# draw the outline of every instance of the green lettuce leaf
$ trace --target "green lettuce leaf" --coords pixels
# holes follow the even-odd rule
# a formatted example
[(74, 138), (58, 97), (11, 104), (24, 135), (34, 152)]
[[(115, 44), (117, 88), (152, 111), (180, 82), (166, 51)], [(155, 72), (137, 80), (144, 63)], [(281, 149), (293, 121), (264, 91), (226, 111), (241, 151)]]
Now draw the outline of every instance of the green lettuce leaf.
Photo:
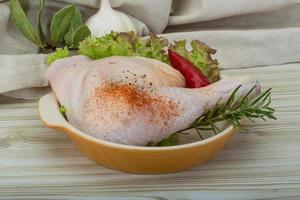
[(187, 59), (197, 67), (211, 82), (215, 82), (219, 80), (220, 73), (217, 60), (213, 59), (212, 60), (211, 54), (215, 54), (216, 50), (212, 49), (208, 46), (202, 42), (197, 40), (192, 40), (191, 43), (192, 50), (188, 51), (186, 47), (186, 40), (181, 40), (179, 41), (175, 41), (173, 45), (172, 43), (169, 48)]
[(89, 37), (82, 41), (79, 45), (79, 54), (85, 55), (93, 59), (98, 59), (115, 55), (132, 56), (133, 54), (132, 46), (128, 41), (124, 39), (117, 40), (117, 34), (115, 33), (111, 33), (99, 38), (95, 38)]
[(56, 51), (48, 55), (47, 60), (46, 58), (46, 63), (49, 65), (53, 63), (55, 61), (59, 59), (64, 58), (69, 56), (69, 51), (66, 47), (64, 48), (57, 48)]
[(162, 37), (158, 37), (154, 34), (150, 34), (150, 37), (146, 39), (137, 39), (135, 43), (134, 42), (134, 47), (136, 51), (136, 56), (140, 56), (154, 59), (167, 63), (169, 63), (169, 60), (167, 55), (165, 49), (168, 45), (168, 41), (167, 39)]
[(112, 56), (140, 56), (155, 59), (169, 64), (169, 60), (166, 51), (168, 47), (174, 51), (187, 59), (192, 63), (200, 70), (204, 73), (211, 82), (215, 82), (219, 80), (219, 70), (217, 60), (212, 59), (211, 54), (214, 54), (216, 51), (212, 49), (205, 44), (197, 40), (193, 40), (191, 43), (192, 50), (188, 51), (186, 47), (186, 41), (184, 40), (176, 41), (172, 44), (169, 45), (167, 38), (159, 37), (154, 34), (150, 34), (150, 37), (146, 38), (142, 38), (138, 37), (135, 33), (131, 32), (120, 32), (122, 33), (111, 32), (111, 33), (99, 38), (88, 37), (79, 44), (79, 54), (88, 56), (93, 59), (98, 59), (107, 57)]
[(179, 139), (179, 135), (177, 134), (173, 134), (169, 136), (169, 137), (162, 140), (155, 145), (157, 146), (171, 146), (178, 145)]
[(167, 40), (153, 35), (146, 39), (137, 37), (134, 32), (120, 32), (122, 33), (111, 32), (111, 33), (99, 38), (95, 38), (89, 37), (82, 41), (79, 45), (79, 54), (88, 56), (93, 59), (98, 59), (111, 56), (139, 56), (156, 59), (160, 61), (168, 63), (168, 58), (164, 49), (168, 44)]

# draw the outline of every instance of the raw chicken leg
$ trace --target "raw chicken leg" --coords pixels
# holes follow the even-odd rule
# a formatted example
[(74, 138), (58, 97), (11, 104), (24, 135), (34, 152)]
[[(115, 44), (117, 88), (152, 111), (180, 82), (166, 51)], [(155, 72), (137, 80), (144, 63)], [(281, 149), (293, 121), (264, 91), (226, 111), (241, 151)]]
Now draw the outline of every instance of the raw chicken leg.
[(242, 85), (237, 94), (237, 96), (243, 95), (257, 84), (257, 89), (253, 92), (256, 96), (260, 91), (260, 85), (255, 81), (244, 81), (225, 78), (213, 84), (203, 88), (197, 89), (192, 89), (184, 88), (185, 81), (182, 75), (176, 70), (164, 63), (151, 59), (139, 57), (126, 57), (118, 56), (110, 57), (93, 61), (84, 56), (73, 56), (73, 57), (62, 59), (55, 62), (48, 69), (47, 76), (59, 102), (67, 108), (66, 115), (70, 124), (86, 133), (105, 140), (117, 143), (132, 145), (145, 145), (151, 142), (157, 142), (167, 137), (171, 134), (184, 128), (190, 124), (199, 116), (211, 108), (221, 98), (220, 103), (226, 101), (234, 89), (240, 85)]

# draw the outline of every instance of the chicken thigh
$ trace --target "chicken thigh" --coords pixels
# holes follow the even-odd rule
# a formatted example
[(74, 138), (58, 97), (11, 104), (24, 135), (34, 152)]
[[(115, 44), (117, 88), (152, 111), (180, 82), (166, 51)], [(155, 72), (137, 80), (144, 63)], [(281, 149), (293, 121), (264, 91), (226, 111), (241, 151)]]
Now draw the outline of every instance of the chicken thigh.
[(203, 88), (193, 89), (185, 88), (185, 80), (181, 74), (170, 66), (156, 60), (140, 57), (129, 57), (115, 56), (97, 60), (92, 60), (84, 56), (75, 56), (63, 59), (54, 62), (47, 71), (47, 77), (60, 104), (66, 107), (66, 115), (70, 124), (82, 131), (98, 138), (117, 143), (132, 145), (145, 145), (151, 142), (158, 142), (172, 134), (188, 126), (199, 116), (214, 106), (219, 99), (221, 103), (226, 101), (235, 88), (241, 85), (241, 87), (238, 91), (237, 96), (241, 96), (250, 90), (253, 86), (257, 86), (253, 92), (254, 96), (260, 93), (260, 85), (255, 81), (246, 81), (224, 78), (215, 83)]

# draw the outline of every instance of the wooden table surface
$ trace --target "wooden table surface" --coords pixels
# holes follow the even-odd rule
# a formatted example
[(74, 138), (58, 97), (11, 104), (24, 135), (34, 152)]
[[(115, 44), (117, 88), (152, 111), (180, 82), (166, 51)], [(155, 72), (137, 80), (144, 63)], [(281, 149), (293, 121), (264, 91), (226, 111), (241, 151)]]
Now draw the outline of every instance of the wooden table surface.
[(216, 157), (204, 165), (179, 173), (160, 175), (139, 175), (127, 174), (105, 168), (94, 163), (81, 155), (66, 136), (62, 133), (45, 128), (41, 122), (38, 114), (37, 101), (27, 101), (10, 99), (5, 97), (0, 97), (0, 199), (96, 199), (106, 199), (110, 197), (115, 200), (124, 197), (131, 199), (224, 199), (232, 200), (237, 199), (300, 199), (300, 64), (291, 64), (287, 65), (228, 70), (223, 72), (230, 75), (254, 75), (260, 80), (265, 88), (273, 87), (273, 105), (276, 110), (277, 121), (259, 122), (255, 124), (247, 123), (244, 130), (238, 132)]

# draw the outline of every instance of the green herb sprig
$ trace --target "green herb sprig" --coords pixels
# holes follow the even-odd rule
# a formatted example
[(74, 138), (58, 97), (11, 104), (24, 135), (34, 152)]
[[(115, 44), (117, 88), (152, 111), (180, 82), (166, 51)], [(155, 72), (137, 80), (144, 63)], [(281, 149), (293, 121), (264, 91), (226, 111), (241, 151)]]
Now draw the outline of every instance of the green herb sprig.
[(219, 100), (214, 107), (210, 110), (196, 119), (191, 125), (186, 128), (182, 130), (178, 131), (178, 133), (191, 129), (195, 129), (199, 135), (202, 140), (204, 138), (200, 135), (202, 130), (212, 130), (216, 134), (220, 130), (216, 124), (217, 123), (223, 121), (227, 122), (235, 127), (241, 127), (241, 119), (247, 119), (253, 122), (257, 118), (261, 119), (265, 121), (268, 119), (277, 119), (274, 115), (274, 108), (270, 107), (271, 101), (271, 87), (264, 92), (253, 99), (249, 98), (256, 86), (252, 88), (243, 96), (236, 98), (236, 92), (240, 89), (241, 85), (234, 90), (228, 99), (224, 104), (219, 104)]
[[(171, 135), (160, 142), (159, 142), (154, 146), (172, 146), (178, 143), (178, 138), (179, 134), (187, 134), (191, 133), (188, 130), (195, 130), (199, 136), (202, 141), (204, 138), (201, 133), (203, 131), (212, 131), (216, 134), (221, 131), (217, 124), (219, 122), (226, 122), (232, 125), (237, 128), (242, 126), (241, 124), (241, 120), (246, 119), (250, 120), (251, 122), (255, 122), (254, 119), (261, 119), (265, 121), (268, 119), (272, 119), (276, 120), (276, 117), (274, 115), (275, 110), (270, 106), (271, 102), (271, 87), (256, 97), (251, 99), (251, 93), (256, 89), (256, 85), (252, 88), (244, 95), (236, 99), (236, 94), (241, 87), (240, 84), (231, 94), (226, 102), (222, 104), (219, 103), (221, 99), (216, 103), (214, 107), (202, 115), (197, 118), (194, 122), (187, 127)], [(175, 137), (177, 140), (174, 140)]]
[(61, 105), (59, 108), (60, 113), (66, 118), (66, 112), (67, 110), (65, 106)]
[(37, 17), (38, 23), (36, 27), (31, 24), (25, 13), (18, 0), (10, 0), (10, 9), (12, 18), (18, 30), (28, 39), (37, 45), (44, 50), (54, 50), (58, 47), (63, 47), (67, 46), (69, 50), (70, 49), (77, 49), (80, 41), (91, 35), (90, 31), (87, 26), (83, 24), (81, 13), (77, 7), (73, 5), (69, 5), (57, 11), (53, 16), (51, 22), (50, 28), (51, 38), (48, 42), (41, 27), (43, 11), (47, 0), (40, 0), (40, 4), (39, 11)]

